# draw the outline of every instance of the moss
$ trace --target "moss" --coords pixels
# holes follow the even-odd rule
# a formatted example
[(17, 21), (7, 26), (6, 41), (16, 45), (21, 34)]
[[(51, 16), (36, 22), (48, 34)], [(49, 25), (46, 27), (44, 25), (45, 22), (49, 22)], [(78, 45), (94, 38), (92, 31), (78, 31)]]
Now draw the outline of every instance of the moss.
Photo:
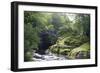
[(87, 43), (85, 43), (79, 47), (75, 48), (70, 52), (69, 51), (68, 57), (71, 59), (75, 59), (79, 52), (84, 52), (84, 55), (87, 55), (85, 54), (90, 52), (90, 45), (88, 41)]
[[(74, 59), (77, 58), (77, 55), (81, 54), (85, 54), (84, 55), (86, 59), (87, 55), (86, 57), (85, 55), (89, 53), (90, 49), (89, 51), (90, 47), (90, 46), (89, 42), (85, 43), (87, 42), (85, 41), (89, 41), (88, 37), (84, 36), (69, 36), (71, 37), (59, 38), (56, 43), (57, 44), (52, 45), (50, 49), (52, 53), (58, 54), (65, 55), (70, 59)], [(65, 48), (65, 46), (66, 46), (66, 47)], [(71, 47), (68, 47), (69, 46)], [(82, 58), (83, 58), (83, 57), (82, 56)]]
[(60, 54), (65, 55), (67, 55), (70, 51), (70, 49), (65, 48), (67, 49), (62, 49), (60, 50)]

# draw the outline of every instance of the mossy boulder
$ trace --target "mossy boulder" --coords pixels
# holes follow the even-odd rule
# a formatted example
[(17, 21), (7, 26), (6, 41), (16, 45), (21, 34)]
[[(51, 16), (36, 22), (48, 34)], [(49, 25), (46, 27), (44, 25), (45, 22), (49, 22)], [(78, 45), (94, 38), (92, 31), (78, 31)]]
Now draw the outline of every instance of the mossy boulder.
[(70, 59), (85, 59), (90, 58), (90, 45), (88, 41), (87, 43), (85, 43), (82, 45), (78, 47), (73, 49), (73, 50), (69, 52), (68, 57)]

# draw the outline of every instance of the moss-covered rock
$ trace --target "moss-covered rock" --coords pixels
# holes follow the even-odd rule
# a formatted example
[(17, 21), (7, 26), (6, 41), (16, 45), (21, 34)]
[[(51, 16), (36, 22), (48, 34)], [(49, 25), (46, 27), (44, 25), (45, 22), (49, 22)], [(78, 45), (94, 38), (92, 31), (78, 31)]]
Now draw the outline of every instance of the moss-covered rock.
[(70, 52), (69, 51), (68, 58), (71, 59), (85, 59), (90, 58), (90, 45), (88, 41), (87, 43), (85, 43), (79, 47), (75, 48)]

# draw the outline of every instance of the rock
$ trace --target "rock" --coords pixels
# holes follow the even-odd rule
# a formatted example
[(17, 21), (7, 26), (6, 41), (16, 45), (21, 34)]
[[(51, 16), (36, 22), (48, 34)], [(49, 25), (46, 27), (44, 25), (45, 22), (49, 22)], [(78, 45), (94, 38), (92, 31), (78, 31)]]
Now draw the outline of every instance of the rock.
[(33, 57), (38, 58), (42, 58), (42, 56), (40, 54), (36, 53), (34, 53)]
[(90, 58), (90, 53), (85, 51), (82, 51), (78, 53), (77, 52), (76, 59), (85, 59)]

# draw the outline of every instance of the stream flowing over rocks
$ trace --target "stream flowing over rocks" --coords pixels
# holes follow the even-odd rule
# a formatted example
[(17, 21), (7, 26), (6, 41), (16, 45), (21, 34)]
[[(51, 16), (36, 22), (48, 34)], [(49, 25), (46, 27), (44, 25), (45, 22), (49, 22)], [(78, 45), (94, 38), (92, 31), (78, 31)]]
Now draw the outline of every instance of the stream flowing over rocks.
[(61, 55), (57, 56), (56, 54), (52, 54), (50, 51), (48, 54), (41, 55), (37, 53), (33, 53), (33, 60), (36, 61), (46, 61), (59, 60), (66, 60), (67, 58), (63, 55)]

